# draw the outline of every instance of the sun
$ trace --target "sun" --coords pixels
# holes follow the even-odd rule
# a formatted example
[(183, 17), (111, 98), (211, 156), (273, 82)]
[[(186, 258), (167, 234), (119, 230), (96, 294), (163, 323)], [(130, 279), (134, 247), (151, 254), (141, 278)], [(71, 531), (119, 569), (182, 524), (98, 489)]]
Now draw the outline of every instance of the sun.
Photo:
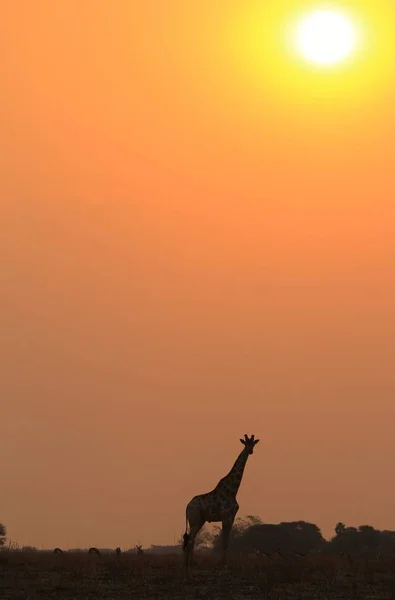
[(317, 10), (302, 18), (297, 27), (296, 34), (296, 43), (298, 50), (305, 59), (318, 65), (329, 66), (342, 61), (349, 57), (352, 53), (356, 46), (357, 40), (357, 34), (356, 29), (350, 19), (342, 13), (331, 10)]

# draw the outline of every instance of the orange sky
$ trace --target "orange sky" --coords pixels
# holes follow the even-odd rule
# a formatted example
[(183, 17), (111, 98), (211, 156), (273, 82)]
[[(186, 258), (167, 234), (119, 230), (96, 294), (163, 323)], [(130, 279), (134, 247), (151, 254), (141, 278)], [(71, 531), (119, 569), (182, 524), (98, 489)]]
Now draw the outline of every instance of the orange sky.
[[(0, 353), (1, 433), (0, 440), (1, 520), (8, 526), (10, 538), (22, 544), (69, 547), (172, 543), (183, 532), (186, 504), (193, 495), (210, 490), (226, 474), (241, 449), (238, 437), (251, 432), (262, 440), (248, 464), (239, 495), (240, 515), (257, 514), (266, 522), (303, 519), (317, 523), (328, 538), (337, 521), (395, 529), (393, 471), (395, 372), (395, 246), (394, 225), (395, 81), (384, 55), (373, 51), (385, 43), (383, 28), (372, 37), (365, 78), (350, 72), (310, 73), (268, 53), (247, 53), (244, 25), (256, 13), (258, 1), (108, 0), (3, 0), (0, 27), (0, 226)], [(393, 32), (395, 14), (385, 1), (375, 0), (371, 23), (381, 14)], [(274, 32), (263, 18), (261, 30)], [(280, 1), (285, 16), (287, 1)]]

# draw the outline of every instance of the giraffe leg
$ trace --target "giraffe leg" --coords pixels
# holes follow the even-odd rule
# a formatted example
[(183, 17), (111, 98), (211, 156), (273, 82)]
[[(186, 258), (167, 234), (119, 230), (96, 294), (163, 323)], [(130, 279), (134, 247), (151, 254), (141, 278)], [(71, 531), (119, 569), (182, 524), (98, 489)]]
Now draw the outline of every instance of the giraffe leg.
[(233, 525), (233, 520), (229, 520), (231, 521), (222, 521), (222, 546), (223, 550), (222, 563), (226, 565), (227, 555), (227, 549), (228, 551), (230, 533)]
[(185, 564), (188, 570), (188, 574), (192, 573), (191, 572), (191, 565), (193, 554), (194, 546), (197, 535), (204, 524), (204, 521), (198, 521), (200, 522), (191, 524), (190, 531), (185, 551)]

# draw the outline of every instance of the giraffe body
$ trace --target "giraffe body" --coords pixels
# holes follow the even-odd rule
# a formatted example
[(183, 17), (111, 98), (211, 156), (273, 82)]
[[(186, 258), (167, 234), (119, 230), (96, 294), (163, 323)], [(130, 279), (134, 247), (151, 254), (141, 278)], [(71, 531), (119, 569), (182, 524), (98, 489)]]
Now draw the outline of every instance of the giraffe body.
[[(206, 522), (222, 522), (222, 532), (223, 560), (226, 561), (226, 553), (228, 546), (230, 533), (239, 507), (236, 497), (243, 475), (246, 463), (248, 459), (249, 455), (253, 453), (253, 448), (260, 440), (255, 440), (253, 434), (250, 439), (246, 434), (244, 440), (239, 439), (245, 447), (239, 455), (230, 472), (223, 478), (219, 482), (213, 490), (205, 494), (195, 496), (188, 504), (186, 510), (186, 531), (184, 535), (184, 547), (186, 564), (189, 570), (190, 566), (196, 537), (200, 530)], [(190, 531), (188, 535), (188, 523)]]

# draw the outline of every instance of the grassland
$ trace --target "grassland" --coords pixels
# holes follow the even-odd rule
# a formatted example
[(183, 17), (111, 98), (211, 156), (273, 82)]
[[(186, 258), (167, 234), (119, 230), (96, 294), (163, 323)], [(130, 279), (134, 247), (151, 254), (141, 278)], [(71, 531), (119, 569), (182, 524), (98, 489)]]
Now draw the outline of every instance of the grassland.
[(76, 599), (105, 600), (180, 600), (336, 600), (340, 599), (355, 600), (395, 600), (395, 561), (379, 560), (358, 560), (351, 564), (342, 558), (305, 557), (289, 560), (268, 561), (266, 557), (235, 555), (229, 557), (229, 566), (221, 570), (214, 555), (197, 556), (192, 579), (186, 578), (181, 555), (145, 555), (138, 557), (132, 554), (104, 554), (99, 557), (80, 552), (65, 552), (63, 556), (44, 551), (28, 552), (11, 550), (0, 552), (0, 600)]

